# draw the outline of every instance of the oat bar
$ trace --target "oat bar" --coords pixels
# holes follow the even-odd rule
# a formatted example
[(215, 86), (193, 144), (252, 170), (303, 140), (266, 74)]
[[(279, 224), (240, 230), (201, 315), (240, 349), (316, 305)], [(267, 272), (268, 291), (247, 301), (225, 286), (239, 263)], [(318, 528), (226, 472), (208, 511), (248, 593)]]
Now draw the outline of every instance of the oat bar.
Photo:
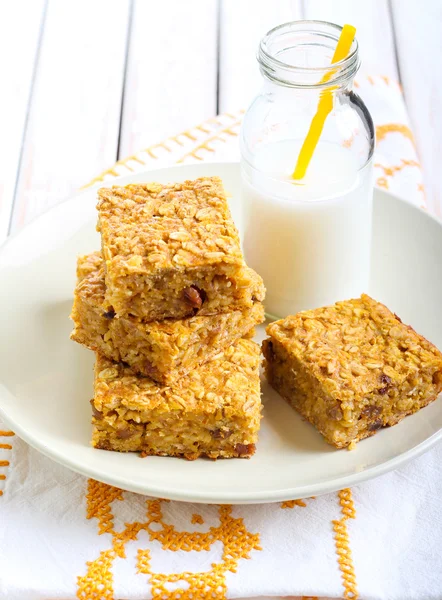
[(147, 321), (220, 313), (251, 308), (255, 301), (262, 301), (264, 296), (263, 282), (246, 268), (240, 247), (238, 233), (231, 217), (221, 180), (215, 177), (164, 185), (158, 183), (134, 184), (123, 187), (102, 188), (98, 192), (99, 199), (97, 207), (99, 214), (98, 229), (101, 233), (103, 257), (105, 261), (106, 301), (118, 316), (132, 315)]
[(92, 401), (93, 419), (93, 446), (100, 449), (119, 451), (138, 451), (145, 455), (185, 457), (190, 460), (203, 456), (211, 458), (250, 457), (254, 452), (260, 423), (261, 411), (259, 372), (260, 347), (252, 341), (243, 339), (228, 348), (223, 356), (194, 370), (171, 387), (159, 386), (149, 378), (137, 377), (128, 369), (97, 354), (95, 369), (95, 393)]
[(197, 316), (179, 320), (156, 321), (145, 323), (133, 317), (116, 317), (114, 312), (105, 303), (105, 290), (103, 262), (99, 252), (78, 258), (77, 275), (78, 282), (74, 295), (74, 302), (71, 317), (74, 322), (74, 329), (70, 338), (116, 362), (125, 361), (136, 373), (148, 376), (163, 384), (170, 384), (200, 364), (210, 361), (227, 347), (253, 330), (255, 325), (264, 321), (264, 309), (261, 303), (255, 302), (251, 308), (209, 316)]
[(442, 389), (442, 355), (437, 348), (407, 325), (388, 309), (368, 296), (364, 295), (359, 299), (337, 303), (333, 306), (302, 312), (270, 324), (267, 328), (269, 338), (263, 342), (266, 376), (271, 385), (304, 417), (318, 429), (329, 443), (340, 449), (374, 434), (380, 428), (391, 426), (435, 400)]

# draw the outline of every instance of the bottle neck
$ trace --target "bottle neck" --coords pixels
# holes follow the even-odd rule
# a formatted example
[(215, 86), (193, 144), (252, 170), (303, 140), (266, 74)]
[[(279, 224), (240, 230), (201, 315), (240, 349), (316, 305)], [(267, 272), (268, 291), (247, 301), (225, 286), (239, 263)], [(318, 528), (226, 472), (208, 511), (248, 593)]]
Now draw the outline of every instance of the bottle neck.
[(349, 53), (345, 59), (332, 65), (331, 60), (342, 28), (333, 24), (317, 21), (298, 21), (279, 26), (269, 32), (260, 42), (257, 59), (259, 63), (260, 70), (265, 80), (283, 88), (303, 90), (314, 90), (321, 92), (328, 89), (332, 91), (350, 89), (360, 63), (358, 53), (358, 46), (355, 39)]
[(326, 91), (334, 97), (340, 94), (349, 93), (353, 88), (354, 78), (350, 79), (340, 85), (331, 85), (318, 88), (315, 86), (308, 87), (298, 86), (294, 87), (285, 85), (279, 81), (265, 77), (263, 83), (263, 92), (269, 94), (278, 94), (279, 97), (295, 98), (300, 100), (304, 99), (306, 100), (319, 99)]

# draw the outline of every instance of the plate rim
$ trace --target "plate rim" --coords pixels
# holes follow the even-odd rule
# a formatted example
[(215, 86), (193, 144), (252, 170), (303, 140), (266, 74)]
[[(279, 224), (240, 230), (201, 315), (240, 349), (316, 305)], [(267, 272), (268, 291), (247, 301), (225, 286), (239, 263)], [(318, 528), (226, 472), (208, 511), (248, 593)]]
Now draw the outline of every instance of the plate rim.
[[(7, 409), (2, 406), (0, 396), (0, 414), (4, 423), (14, 431), (19, 437), (33, 448), (55, 462), (62, 465), (79, 474), (128, 491), (145, 495), (179, 501), (210, 504), (260, 504), (304, 498), (313, 495), (321, 495), (329, 493), (373, 479), (396, 469), (417, 458), (434, 446), (442, 437), (442, 428), (437, 431), (417, 445), (386, 461), (357, 473), (336, 477), (329, 481), (306, 485), (275, 490), (265, 490), (250, 492), (212, 492), (184, 491), (172, 487), (156, 486), (148, 482), (137, 483), (126, 479), (122, 476), (115, 477), (111, 474), (99, 472), (91, 465), (83, 466), (82, 462), (62, 455), (42, 442), (25, 427), (8, 415)], [(142, 176), (154, 172), (191, 167), (206, 168), (239, 168), (239, 161), (220, 161), (211, 163), (178, 165), (172, 165), (154, 169), (149, 169), (103, 181), (69, 196), (53, 206), (49, 207), (0, 244), (0, 253), (19, 236), (26, 234), (27, 229), (34, 225), (48, 213), (75, 199), (89, 194), (98, 188), (108, 185), (118, 185), (120, 181)], [(392, 198), (396, 201), (405, 203), (442, 227), (442, 219), (408, 200), (386, 191), (375, 188), (374, 193)]]

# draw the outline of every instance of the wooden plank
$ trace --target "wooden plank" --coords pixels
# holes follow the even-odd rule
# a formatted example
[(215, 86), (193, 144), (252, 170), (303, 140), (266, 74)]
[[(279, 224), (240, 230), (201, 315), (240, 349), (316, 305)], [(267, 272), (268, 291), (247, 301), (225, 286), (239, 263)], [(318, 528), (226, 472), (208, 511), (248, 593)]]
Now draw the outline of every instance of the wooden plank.
[(398, 73), (395, 54), (394, 38), (388, 3), (388, 0), (368, 0), (364, 1), (346, 0), (308, 0), (304, 5), (304, 19), (315, 19), (328, 21), (342, 25), (348, 22), (356, 27), (361, 61), (361, 73), (384, 75), (398, 80)]
[(419, 154), (423, 166), (428, 209), (442, 217), (442, 181), (440, 174), (442, 155), (442, 90), (441, 71), (442, 39), (440, 33), (442, 29), (442, 3), (438, 0), (427, 0), (424, 9), (417, 10), (415, 2), (407, 0), (393, 0), (392, 5), (401, 78)]
[(220, 34), (219, 81), (220, 85), (219, 96), (219, 112), (231, 111), (241, 108), (246, 109), (261, 86), (262, 79), (256, 59), (256, 54), (260, 40), (268, 30), (281, 23), (302, 18), (301, 4), (300, 0), (279, 0), (273, 3), (266, 0), (221, 0), (220, 19)]
[(68, 196), (116, 160), (117, 153), (121, 101), (123, 85), (128, 23), (130, 6), (128, 0), (111, 1), (105, 0), (80, 0), (65, 2), (49, 0), (44, 31), (31, 102), (11, 226), (11, 232), (23, 225), (44, 209)]
[(246, 107), (260, 87), (261, 79), (255, 58), (259, 40), (271, 27), (284, 22), (301, 18), (326, 20), (342, 24), (349, 22), (356, 25), (362, 63), (362, 72), (375, 73), (398, 78), (392, 27), (388, 5), (388, 0), (372, 0), (368, 2), (356, 2), (352, 0), (312, 0), (301, 2), (286, 0), (276, 3), (270, 3), (266, 0), (243, 0), (239, 2), (232, 0), (221, 0), (220, 28), (220, 111), (233, 110), (239, 107)]
[(162, 0), (158, 2), (148, 2), (144, 0), (135, 0), (132, 31), (125, 90), (120, 151), (121, 158), (186, 129), (216, 114), (217, 62), (217, 0)]
[[(35, 63), (44, 16), (45, 0), (35, 0), (30, 3), (26, 0), (2, 3), (2, 15), (0, 21), (0, 79), (3, 83), (4, 89), (0, 99), (0, 129), (1, 133), (0, 156), (0, 242), (4, 239), (8, 230), (21, 152)], [(26, 12), (26, 18), (22, 17)]]

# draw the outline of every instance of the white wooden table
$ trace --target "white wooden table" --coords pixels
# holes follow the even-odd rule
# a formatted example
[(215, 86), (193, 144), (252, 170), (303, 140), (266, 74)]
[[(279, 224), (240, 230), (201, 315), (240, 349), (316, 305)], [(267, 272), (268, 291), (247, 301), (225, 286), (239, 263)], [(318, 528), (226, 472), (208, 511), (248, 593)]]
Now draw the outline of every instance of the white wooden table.
[(340, 23), (349, 22), (357, 27), (364, 72), (386, 75), (401, 80), (425, 174), (429, 209), (442, 214), (442, 181), (440, 176), (442, 150), (442, 0), (426, 0), (418, 4), (415, 0), (16, 0), (0, 0), (0, 80), (3, 84), (0, 98), (0, 238), (16, 231), (44, 209), (68, 196), (118, 159), (194, 125), (220, 112), (246, 107), (261, 83), (254, 54), (260, 37), (276, 24), (300, 18), (316, 18)]

